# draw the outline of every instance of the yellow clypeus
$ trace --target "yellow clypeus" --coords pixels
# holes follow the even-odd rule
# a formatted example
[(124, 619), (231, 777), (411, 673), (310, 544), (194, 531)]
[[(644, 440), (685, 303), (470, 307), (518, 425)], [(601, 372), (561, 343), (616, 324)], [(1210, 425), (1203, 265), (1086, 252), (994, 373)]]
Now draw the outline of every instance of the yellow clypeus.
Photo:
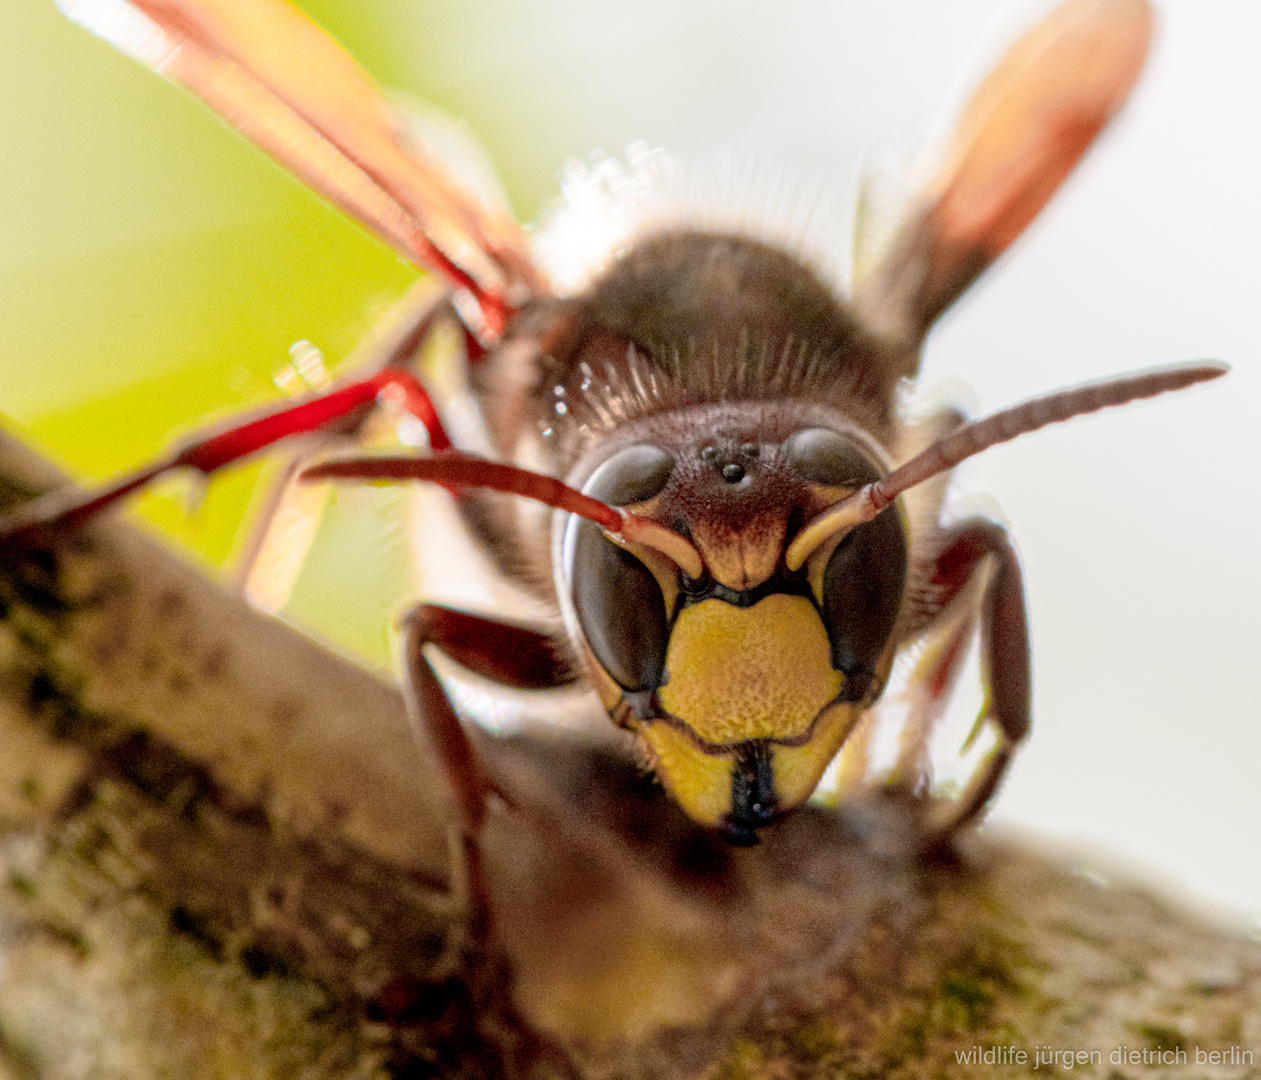
[(832, 667), (829, 639), (815, 607), (806, 597), (773, 593), (749, 608), (739, 608), (720, 599), (707, 599), (684, 609), (675, 621), (666, 656), (666, 680), (657, 695), (662, 706), (709, 744), (732, 744), (760, 738), (793, 739), (806, 733), (817, 716), (838, 694), (844, 677)]

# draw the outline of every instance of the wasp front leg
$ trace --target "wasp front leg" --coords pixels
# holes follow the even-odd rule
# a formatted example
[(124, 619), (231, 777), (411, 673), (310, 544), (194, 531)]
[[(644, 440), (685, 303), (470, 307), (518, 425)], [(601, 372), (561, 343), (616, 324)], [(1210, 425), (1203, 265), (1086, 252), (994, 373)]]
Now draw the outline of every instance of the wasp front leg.
[(978, 766), (959, 797), (934, 809), (925, 827), (930, 841), (944, 840), (980, 815), (992, 797), (1030, 727), (1031, 676), (1028, 632), (1019, 562), (1005, 529), (990, 520), (974, 517), (944, 529), (938, 537), (915, 635), (928, 643), (911, 679), (912, 710), (907, 722), (898, 771), (901, 776), (926, 777), (927, 744), (967, 654), (967, 647), (979, 622), (982, 677), (987, 695), (976, 725), (992, 724), (998, 742)]
[(508, 688), (530, 690), (559, 688), (575, 681), (569, 665), (556, 651), (551, 638), (533, 630), (488, 619), (438, 605), (421, 604), (405, 618), (405, 692), (409, 713), (423, 742), (433, 752), (453, 794), (461, 833), (462, 869), (458, 870), (457, 885), (467, 890), (473, 934), (488, 938), (492, 932), (488, 895), (478, 842), (490, 795), (498, 793), (469, 734), (461, 722), (424, 650), (430, 645), (472, 672)]
[(468, 918), (463, 963), (469, 966), (466, 977), (473, 997), (486, 1003), (477, 1007), (488, 1038), (498, 1044), (508, 1066), (505, 1075), (534, 1075), (541, 1063), (550, 1075), (569, 1078), (578, 1076), (565, 1051), (547, 1036), (535, 1030), (511, 1005), (514, 969), (497, 942), (481, 848), (481, 835), (490, 796), (498, 795), (510, 803), (491, 778), (469, 732), (464, 728), (425, 652), (429, 645), (474, 673), (508, 688), (530, 690), (559, 688), (575, 681), (570, 666), (545, 634), (437, 605), (421, 604), (405, 618), (405, 697), (409, 713), (423, 743), (435, 756), (453, 794), (458, 820), (460, 850), (453, 873), (453, 891), (467, 898)]

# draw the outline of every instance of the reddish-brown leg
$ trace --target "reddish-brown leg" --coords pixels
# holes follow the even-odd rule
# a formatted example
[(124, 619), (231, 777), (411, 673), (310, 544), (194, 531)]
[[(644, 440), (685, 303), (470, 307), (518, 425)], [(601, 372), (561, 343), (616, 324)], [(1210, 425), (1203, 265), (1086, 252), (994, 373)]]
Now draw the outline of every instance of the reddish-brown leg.
[(542, 689), (559, 687), (574, 681), (568, 665), (555, 653), (550, 637), (525, 628), (501, 623), (442, 606), (422, 604), (409, 613), (405, 623), (406, 694), (409, 711), (424, 743), (432, 751), (454, 794), (462, 834), (464, 869), (474, 930), (478, 936), (491, 934), (490, 913), (478, 839), (485, 816), (487, 800), (496, 790), (424, 651), (429, 644), (478, 675), (515, 689)]
[[(1031, 678), (1027, 623), (1019, 562), (1004, 528), (991, 521), (976, 517), (943, 530), (930, 582), (936, 609), (926, 620), (923, 628), (931, 634), (936, 619), (947, 619), (944, 638), (927, 670), (919, 672), (924, 700), (923, 706), (935, 720), (942, 700), (954, 681), (966, 652), (966, 639), (976, 616), (980, 624), (982, 676), (987, 694), (980, 720), (994, 725), (999, 742), (977, 768), (961, 795), (931, 817), (928, 826), (929, 839), (944, 839), (982, 814), (1030, 727)], [(985, 567), (988, 559), (991, 566), (989, 579), (975, 601), (975, 611), (961, 613), (951, 607)], [(927, 740), (931, 725), (923, 724), (918, 738)]]
[(513, 967), (496, 939), (480, 846), (480, 835), (489, 796), (497, 792), (468, 733), (462, 725), (424, 652), (431, 645), (477, 674), (517, 689), (538, 689), (561, 686), (574, 681), (568, 665), (554, 652), (550, 638), (534, 631), (426, 603), (411, 611), (405, 623), (406, 694), (409, 711), (425, 745), (435, 756), (454, 794), (459, 821), (462, 859), (452, 886), (468, 897), (468, 923), (462, 962), (472, 964), (467, 984), (476, 1003), (480, 998), (494, 1006), (481, 1009), (481, 1020), (517, 1067), (514, 1075), (534, 1075), (538, 1064), (546, 1065), (548, 1074), (577, 1079), (577, 1072), (564, 1050), (518, 1015), (512, 1002)]
[[(414, 376), (388, 356), (384, 367), (368, 377), (279, 410), (274, 410), (223, 430), (196, 437), (187, 445), (100, 488), (87, 491), (73, 487), (55, 490), (0, 518), (0, 540), (28, 539), (35, 535), (74, 527), (108, 508), (169, 470), (189, 467), (206, 475), (251, 455), (283, 439), (331, 429), (340, 433), (352, 433), (382, 394), (426, 425), (432, 449), (439, 452), (452, 446), (427, 392)], [(434, 321), (430, 315), (400, 345), (412, 354)]]

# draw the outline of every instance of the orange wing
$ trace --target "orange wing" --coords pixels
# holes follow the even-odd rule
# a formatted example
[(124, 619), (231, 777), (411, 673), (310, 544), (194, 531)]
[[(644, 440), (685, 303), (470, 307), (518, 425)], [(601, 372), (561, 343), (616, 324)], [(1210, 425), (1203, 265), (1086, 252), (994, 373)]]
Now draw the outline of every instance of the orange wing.
[(1041, 209), (1127, 97), (1143, 65), (1152, 30), (1152, 12), (1147, 0), (1069, 0), (1016, 43), (970, 100), (956, 126), (945, 163), (880, 264), (856, 288), (855, 300), (874, 327), (896, 340), (916, 345), (943, 311), (1010, 245)]
[(499, 336), (511, 311), (532, 296), (548, 292), (545, 280), (532, 263), (524, 233), (503, 209), (483, 203), (455, 184), (435, 157), (409, 140), (376, 85), (346, 52), (297, 9), (280, 0), (58, 0), (64, 13), (155, 71), (189, 89), (282, 165), (409, 260), (443, 274), (454, 287), (471, 293), (481, 310), (488, 339)]

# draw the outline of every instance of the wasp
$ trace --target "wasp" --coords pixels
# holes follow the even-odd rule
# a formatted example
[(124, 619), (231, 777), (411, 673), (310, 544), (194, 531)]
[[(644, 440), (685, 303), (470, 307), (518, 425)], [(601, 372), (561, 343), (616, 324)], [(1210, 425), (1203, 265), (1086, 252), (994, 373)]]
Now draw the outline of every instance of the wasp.
[[(670, 795), (691, 818), (741, 845), (810, 797), (838, 753), (855, 750), (899, 656), (915, 652), (916, 705), (902, 749), (903, 775), (922, 777), (928, 737), (978, 630), (992, 747), (954, 799), (930, 798), (916, 779), (928, 839), (947, 838), (984, 812), (1030, 727), (1030, 660), (1020, 565), (1005, 529), (986, 518), (947, 521), (942, 508), (947, 473), (966, 457), (1052, 422), (1218, 377), (1226, 369), (1212, 362), (1156, 369), (1044, 395), (971, 424), (953, 410), (910, 423), (900, 405), (932, 326), (1032, 221), (1126, 98), (1143, 64), (1152, 25), (1146, 0), (1070, 0), (1015, 44), (965, 107), (939, 166), (880, 251), (864, 259), (844, 292), (798, 251), (746, 232), (648, 224), (578, 287), (562, 287), (548, 275), (526, 233), (501, 209), (460, 184), (435, 148), (403, 126), (359, 65), (301, 13), (278, 0), (62, 0), (69, 15), (200, 98), (323, 196), (446, 286), (439, 301), (416, 306), (379, 347), (374, 369), (326, 392), (197, 438), (98, 491), (59, 490), (0, 521), (8, 540), (76, 526), (173, 468), (211, 473), (293, 436), (358, 434), (382, 405), (424, 426), (429, 456), (333, 458), (302, 469), (301, 481), (423, 480), (451, 490), (469, 529), (503, 573), (552, 607), (554, 625), (533, 627), (425, 604), (407, 618), (406, 673), (412, 712), (450, 780), (468, 837), (476, 837), (493, 785), (431, 662), (435, 650), (476, 674), (521, 690), (590, 685)], [(459, 327), (467, 378), (487, 444), (470, 453), (411, 363), (440, 325)], [(264, 528), (256, 561), (266, 563), (281, 530)]]

